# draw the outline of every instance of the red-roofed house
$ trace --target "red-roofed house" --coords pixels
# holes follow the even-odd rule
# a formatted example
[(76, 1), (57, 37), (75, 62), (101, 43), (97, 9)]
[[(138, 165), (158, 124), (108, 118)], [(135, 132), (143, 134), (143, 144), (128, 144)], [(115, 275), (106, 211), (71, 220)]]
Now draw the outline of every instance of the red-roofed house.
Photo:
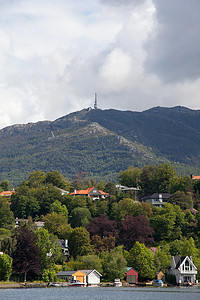
[(87, 196), (91, 198), (93, 200), (104, 199), (108, 197), (109, 195), (109, 194), (104, 192), (100, 190), (99, 190), (93, 186), (92, 188), (89, 188), (85, 190), (74, 190), (74, 192), (70, 193), (70, 195), (79, 196)]
[(0, 196), (5, 197), (8, 199), (10, 199), (11, 195), (16, 192), (14, 191), (4, 191), (0, 193)]
[(196, 176), (192, 174), (191, 177), (191, 179), (196, 180), (200, 180), (200, 176)]

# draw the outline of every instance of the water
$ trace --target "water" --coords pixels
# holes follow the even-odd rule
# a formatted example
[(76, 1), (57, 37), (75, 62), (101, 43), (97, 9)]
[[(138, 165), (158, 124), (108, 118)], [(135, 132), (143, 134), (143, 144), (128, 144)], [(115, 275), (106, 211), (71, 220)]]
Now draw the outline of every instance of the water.
[(130, 300), (128, 299), (135, 300), (169, 300), (173, 299), (178, 300), (200, 300), (200, 288), (193, 288), (195, 287), (187, 288), (130, 288), (120, 287), (116, 288), (110, 287), (105, 288), (101, 287), (95, 288), (60, 288), (54, 287), (56, 288), (41, 288), (19, 289), (0, 289), (0, 300), (41, 300), (82, 300)]

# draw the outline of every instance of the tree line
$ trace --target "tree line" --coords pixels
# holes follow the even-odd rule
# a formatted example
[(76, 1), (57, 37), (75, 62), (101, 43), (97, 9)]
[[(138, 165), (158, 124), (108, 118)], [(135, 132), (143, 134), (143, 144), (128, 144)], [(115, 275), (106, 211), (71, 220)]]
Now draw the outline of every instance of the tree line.
[[(9, 201), (2, 196), (0, 200), (0, 248), (3, 253), (0, 257), (1, 280), (8, 280), (12, 273), (12, 278), (34, 279), (39, 278), (45, 281), (54, 281), (56, 272), (60, 270), (96, 269), (103, 274), (104, 280), (112, 280), (117, 277), (124, 279), (125, 270), (127, 266), (135, 268), (139, 273), (140, 280), (153, 279), (159, 270), (165, 271), (170, 264), (172, 255), (190, 255), (200, 272), (200, 200), (199, 196), (200, 182), (192, 180), (190, 176), (178, 177), (173, 167), (165, 163), (157, 166), (150, 165), (140, 168), (130, 167), (126, 170), (119, 173), (118, 179), (120, 184), (129, 187), (140, 187), (139, 192), (130, 191), (126, 192), (117, 190), (114, 182), (95, 182), (87, 177), (81, 172), (75, 175), (72, 183), (57, 171), (48, 172), (36, 171), (30, 174), (28, 180), (21, 183), (15, 190)], [(110, 194), (110, 197), (93, 201), (90, 197), (78, 196), (74, 197), (63, 193), (62, 190), (71, 191), (75, 189), (85, 189), (94, 186)], [(171, 196), (163, 207), (155, 207), (148, 203), (140, 201), (143, 197), (154, 193), (170, 193)], [(70, 256), (65, 256), (60, 246), (61, 240), (68, 240)], [(5, 180), (0, 183), (0, 190), (9, 190), (9, 182)], [(35, 223), (38, 219), (44, 221), (44, 228), (37, 229)], [(21, 222), (19, 227), (15, 227), (15, 217), (29, 221)]]

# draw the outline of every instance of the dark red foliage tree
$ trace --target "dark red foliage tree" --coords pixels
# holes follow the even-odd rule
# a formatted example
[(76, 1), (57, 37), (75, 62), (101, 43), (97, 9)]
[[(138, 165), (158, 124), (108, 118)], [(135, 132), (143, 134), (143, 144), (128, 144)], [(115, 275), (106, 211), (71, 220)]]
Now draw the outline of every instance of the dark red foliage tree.
[(91, 243), (94, 247), (95, 251), (97, 255), (103, 252), (105, 252), (109, 251), (114, 248), (115, 248), (116, 245), (115, 240), (116, 240), (114, 236), (104, 237), (106, 238), (101, 238), (101, 237), (97, 235), (93, 235), (91, 238)]
[(153, 235), (154, 231), (151, 227), (149, 222), (145, 216), (141, 215), (134, 217), (130, 215), (126, 215), (124, 220), (120, 222), (122, 223), (120, 225), (120, 230), (118, 242), (124, 245), (127, 250), (130, 250), (134, 245), (136, 241), (143, 243), (147, 245), (152, 243), (154, 242)]
[(17, 242), (16, 249), (13, 254), (13, 271), (19, 274), (24, 274), (24, 280), (25, 282), (27, 278), (27, 274), (30, 272), (39, 275), (41, 274), (41, 270), (40, 255), (39, 257), (40, 251), (38, 247), (37, 247), (35, 243), (36, 241), (36, 237), (35, 237), (33, 232), (24, 227), (17, 229), (18, 234), (17, 238)]
[(89, 232), (91, 236), (96, 235), (101, 236), (99, 237), (103, 238), (110, 236), (114, 236), (117, 237), (118, 235), (117, 222), (113, 220), (109, 220), (107, 216), (105, 215), (99, 215), (92, 220), (92, 222), (87, 225), (87, 229)]

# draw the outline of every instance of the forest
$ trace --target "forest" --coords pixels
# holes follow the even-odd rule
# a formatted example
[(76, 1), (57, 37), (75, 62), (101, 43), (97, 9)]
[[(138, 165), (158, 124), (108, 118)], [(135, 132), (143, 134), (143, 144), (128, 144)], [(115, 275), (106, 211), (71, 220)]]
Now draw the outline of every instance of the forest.
[[(177, 175), (175, 168), (166, 163), (155, 166), (147, 165), (142, 168), (130, 167), (126, 170), (119, 172), (118, 183), (127, 187), (138, 187), (138, 191), (119, 191), (113, 182), (95, 181), (89, 178), (82, 172), (75, 174), (71, 182), (57, 171), (46, 172), (36, 171), (30, 174), (27, 181), (22, 181), (17, 188), (16, 186), (10, 200), (4, 196), (0, 197), (0, 262), (0, 280), (31, 280), (56, 281), (56, 273), (62, 270), (97, 269), (102, 275), (102, 280), (107, 281), (117, 278), (124, 279), (127, 267), (132, 267), (138, 271), (140, 281), (152, 280), (160, 270), (165, 273), (168, 281), (173, 281), (173, 277), (168, 279), (166, 271), (170, 264), (172, 255), (191, 256), (198, 270), (198, 279), (200, 276), (200, 181), (192, 179), (190, 175), (181, 177)], [(93, 200), (89, 197), (83, 196), (73, 196), (62, 192), (86, 189), (93, 186), (109, 194), (106, 199)], [(167, 193), (171, 194), (166, 203), (161, 207), (155, 207), (151, 204), (142, 200), (147, 196), (155, 193)], [(8, 180), (3, 180), (0, 184), (0, 191), (6, 191), (11, 190)], [(61, 242), (68, 240), (69, 250), (67, 254), (62, 251)], [(37, 230), (36, 221), (43, 221), (45, 226)], [(20, 224), (16, 227), (16, 218), (20, 219)]]

